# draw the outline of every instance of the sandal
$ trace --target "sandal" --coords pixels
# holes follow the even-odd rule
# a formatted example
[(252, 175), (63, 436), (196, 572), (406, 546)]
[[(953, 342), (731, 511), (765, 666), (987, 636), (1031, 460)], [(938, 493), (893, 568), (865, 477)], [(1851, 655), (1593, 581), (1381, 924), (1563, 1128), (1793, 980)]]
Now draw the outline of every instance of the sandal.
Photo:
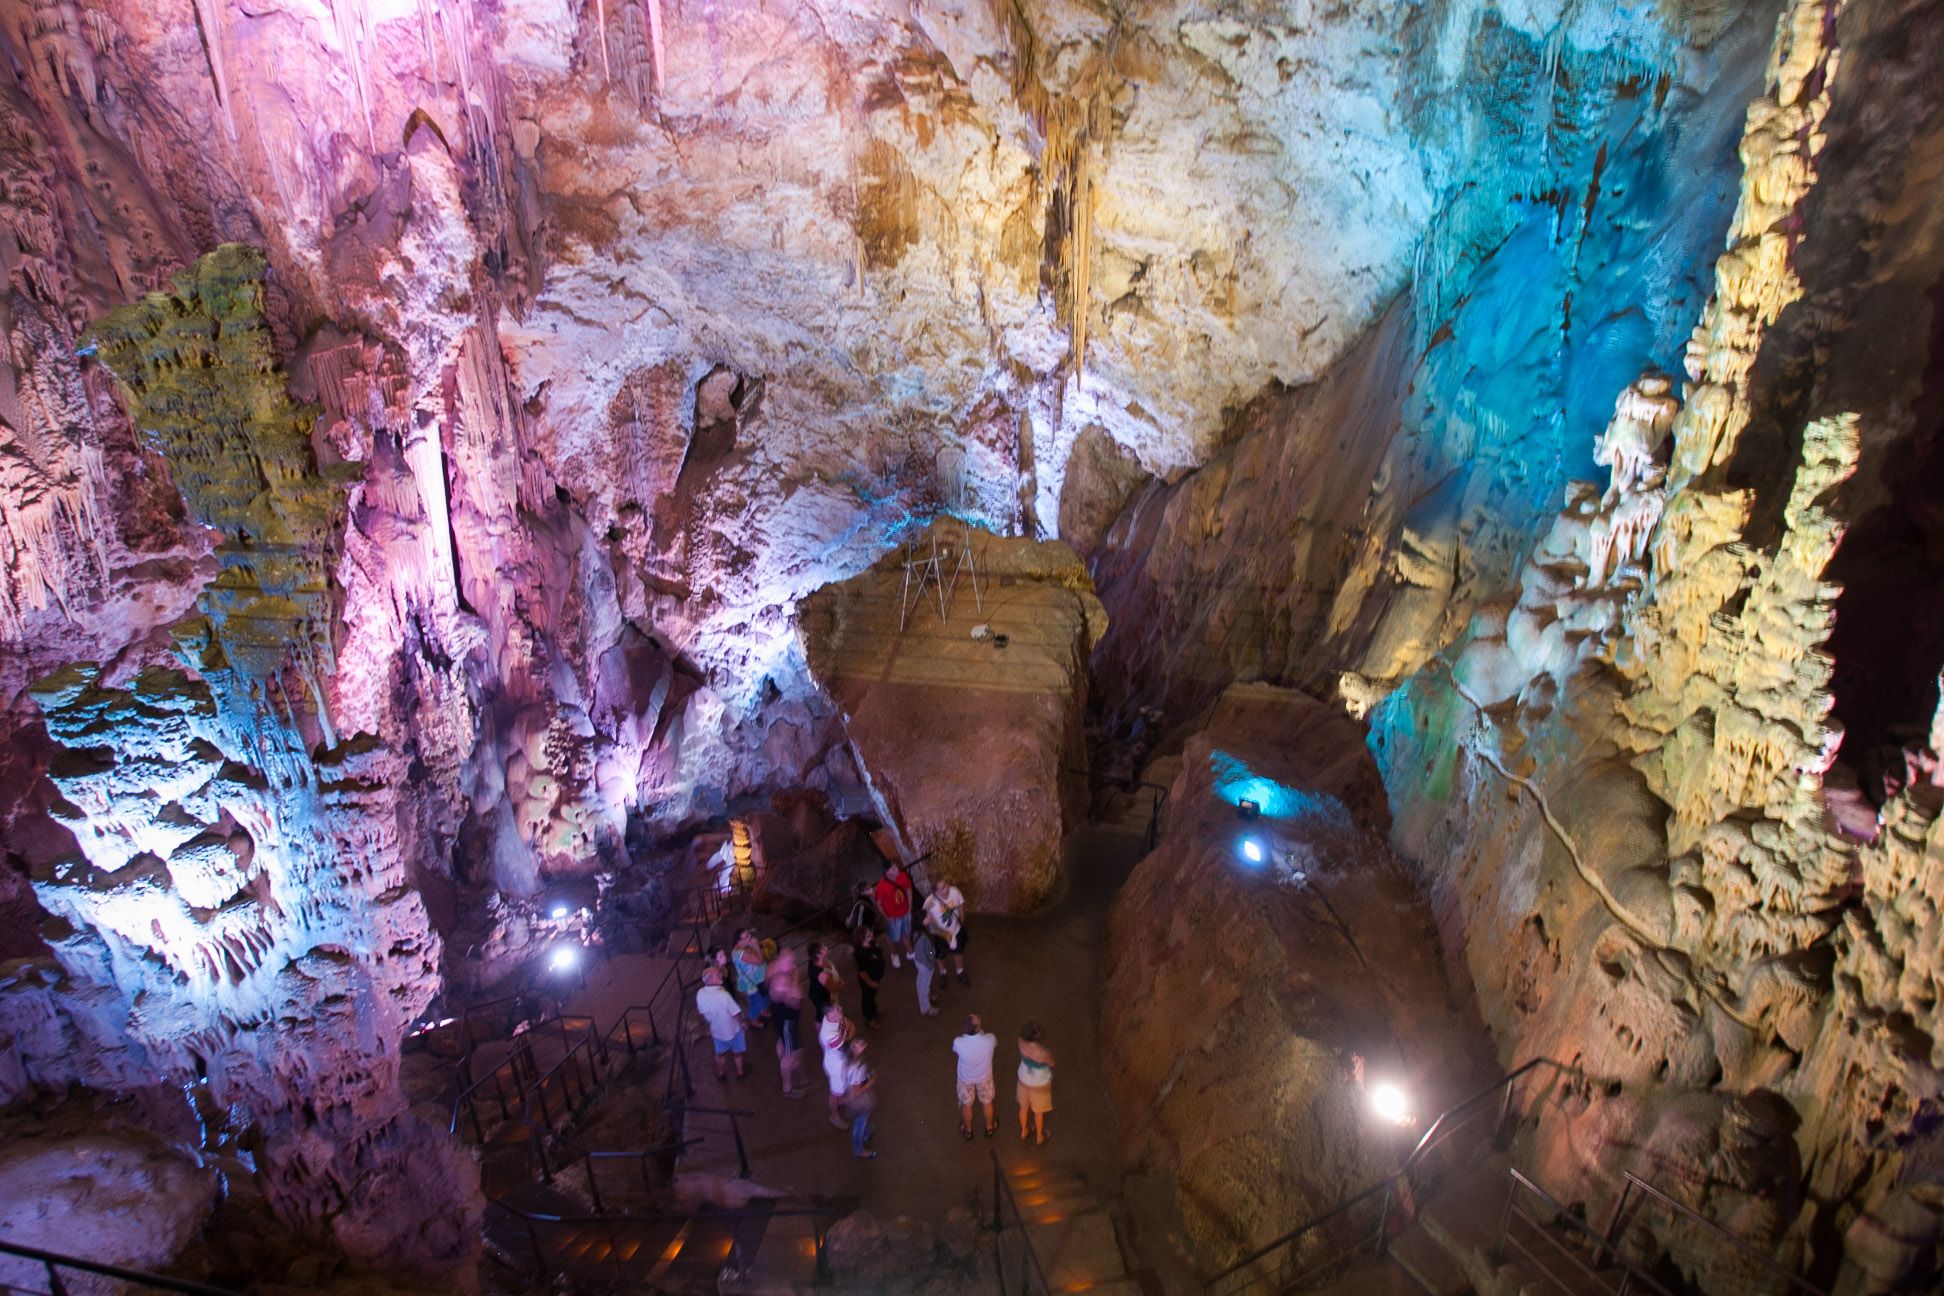
[(974, 1140), (974, 1134), (970, 1126), (965, 1124), (961, 1124), (960, 1129), (965, 1140), (970, 1141)]
[(985, 1132), (986, 1138), (995, 1138), (999, 1128), (994, 1124), (986, 1127)]

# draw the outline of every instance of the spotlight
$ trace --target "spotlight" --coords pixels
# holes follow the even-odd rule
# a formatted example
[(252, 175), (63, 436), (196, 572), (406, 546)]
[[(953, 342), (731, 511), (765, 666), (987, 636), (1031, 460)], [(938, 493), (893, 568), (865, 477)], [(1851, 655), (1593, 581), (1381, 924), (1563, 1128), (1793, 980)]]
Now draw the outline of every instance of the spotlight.
[(570, 911), (569, 906), (564, 903), (556, 903), (551, 910), (551, 917), (555, 920), (565, 920), (569, 915)]
[(579, 959), (578, 951), (571, 945), (563, 945), (556, 948), (549, 957), (549, 965), (556, 972), (570, 972), (577, 966)]
[(1379, 1118), (1397, 1125), (1404, 1125), (1410, 1122), (1411, 1116), (1409, 1101), (1403, 1089), (1395, 1083), (1385, 1081), (1374, 1084), (1369, 1091), (1369, 1098), (1372, 1109)]
[(1246, 820), (1258, 817), (1261, 811), (1260, 803), (1256, 800), (1244, 798), (1238, 801), (1237, 807), (1240, 817)]
[(1260, 842), (1251, 837), (1243, 839), (1240, 844), (1240, 853), (1245, 861), (1252, 865), (1260, 865), (1267, 856)]

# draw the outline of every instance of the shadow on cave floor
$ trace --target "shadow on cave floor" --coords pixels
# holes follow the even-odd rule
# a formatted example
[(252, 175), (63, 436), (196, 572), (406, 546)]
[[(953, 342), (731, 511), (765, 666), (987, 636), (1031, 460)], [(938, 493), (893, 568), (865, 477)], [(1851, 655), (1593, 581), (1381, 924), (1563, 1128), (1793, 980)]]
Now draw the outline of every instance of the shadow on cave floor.
[[(814, 1044), (800, 1072), (812, 1081), (808, 1098), (788, 1101), (781, 1096), (773, 1033), (751, 1033), (748, 1080), (714, 1078), (706, 1042), (690, 1044), (698, 1104), (754, 1110), (744, 1122), (752, 1178), (765, 1192), (847, 1198), (883, 1220), (904, 1214), (936, 1224), (953, 1208), (990, 1204), (995, 1149), (1030, 1220), (1056, 1224), (1064, 1214), (1112, 1206), (1118, 1181), (1112, 1122), (1097, 1049), (1103, 948), (1111, 901), (1143, 852), (1140, 831), (1090, 824), (1069, 835), (1066, 844), (1070, 883), (1064, 898), (1039, 913), (1021, 917), (974, 916), (968, 923), (967, 963), (972, 985), (951, 984), (936, 996), (941, 1012), (930, 1018), (919, 1015), (911, 965), (889, 973), (880, 997), (881, 1025), (867, 1034), (880, 1092), (874, 1162), (851, 1157), (849, 1133), (829, 1124), (824, 1086)], [(997, 1137), (966, 1142), (958, 1131), (953, 1043), (965, 1014), (976, 1010), (997, 1037)], [(1028, 1020), (1040, 1022), (1058, 1061), (1048, 1143), (1040, 1146), (1020, 1142), (1014, 1090), (1018, 1031)], [(631, 987), (596, 977), (566, 1007), (611, 1021), (627, 1002)], [(838, 951), (847, 983), (842, 996), (847, 1013), (858, 1020), (857, 982), (847, 946)]]

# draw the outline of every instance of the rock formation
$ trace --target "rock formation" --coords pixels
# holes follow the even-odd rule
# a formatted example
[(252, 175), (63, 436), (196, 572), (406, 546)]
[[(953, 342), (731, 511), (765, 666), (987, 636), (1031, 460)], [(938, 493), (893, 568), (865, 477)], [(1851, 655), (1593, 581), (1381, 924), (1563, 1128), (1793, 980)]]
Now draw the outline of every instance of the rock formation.
[[(1263, 714), (1342, 747), (1352, 731), (1293, 698), (1229, 692), (1238, 680), (1339, 697), (1368, 720), (1395, 827), (1438, 922), (1447, 973), (1470, 986), (1504, 1056), (1553, 1053), (1611, 1083), (1540, 1127), (1531, 1153), (1579, 1201), (1599, 1205), (1622, 1167), (1682, 1179), (1697, 1203), (1863, 1292), (1931, 1280), (1943, 1206), (1934, 1168), (1938, 731), (1938, 336), (1938, 0), (1413, 0), (1255, 7), (701, 2), (0, 2), (0, 707), (0, 1088), (197, 1094), (281, 1221), (357, 1260), (465, 1282), (479, 1235), (472, 1164), (406, 1108), (398, 1039), (437, 998), (515, 974), (550, 886), (654, 911), (666, 871), (734, 812), (804, 856), (776, 899), (815, 905), (875, 857), (862, 814), (997, 911), (1053, 896), (1095, 735), (1192, 733), (1176, 829), (1129, 891), (1116, 976), (1230, 923), (1290, 986), (1310, 977), (1316, 888), (1242, 878), (1189, 828), (1224, 823), (1215, 748), (1349, 805), (1270, 821), (1289, 847), (1367, 871), (1350, 924), (1417, 913), (1382, 846), (1374, 784), (1309, 766)], [(1231, 1254), (1382, 1160), (1338, 1127), (1309, 1174), (1261, 1152), (1262, 1113), (1237, 1100), (1220, 1143), (1262, 1167), (1260, 1195), (1190, 1149), (1179, 1091), (1307, 1101), (1207, 1049), (1188, 966), (1152, 969), (1169, 1009), (1120, 1026), (1135, 1158), (1198, 1189), (1177, 1213), (1203, 1256)], [(1429, 938), (1335, 1008), (1258, 991), (1226, 947), (1211, 961), (1253, 1027), (1297, 1034), (1306, 1071), (1336, 1095), (1351, 1010), (1412, 1030), (1402, 987), (1436, 981)], [(983, 590), (939, 615), (892, 597), (918, 547), (973, 534)], [(1137, 1046), (1149, 1037), (1186, 1060), (1177, 1091)]]
[(802, 605), (803, 647), (812, 672), (837, 703), (848, 742), (888, 825), (895, 825), (908, 858), (930, 854), (929, 876), (958, 883), (974, 910), (1027, 911), (1056, 893), (1060, 880), (1062, 838), (1078, 813), (1086, 756), (1083, 739), (1088, 655), (1104, 630), (1105, 614), (1077, 557), (1064, 544), (994, 536), (948, 518), (868, 571), (809, 597)]
[[(1427, 874), (1507, 1056), (1552, 1055), (1611, 1081), (1602, 1097), (1540, 1129), (1535, 1156), (1596, 1213), (1611, 1199), (1620, 1169), (1679, 1185), (1688, 1204), (1828, 1276), (1847, 1291), (1888, 1291), (1932, 1271), (1936, 1214), (1923, 1107), (1935, 1087), (1929, 1012), (1904, 935), (1928, 920), (1919, 889), (1933, 788), (1920, 778), (1863, 825), (1825, 785), (1844, 742), (1826, 643), (1843, 598), (1825, 574), (1868, 484), (1854, 485), (1860, 463), (1878, 461), (1911, 391), (1862, 381), (1843, 321), (1910, 299), (1940, 268), (1893, 242), (1870, 282), (1803, 277), (1828, 263), (1815, 222), (1892, 222), (1901, 155), (1856, 150), (1866, 126), (1844, 118), (1845, 94), (1913, 93), (1894, 53), (1910, 29), (1874, 28), (1842, 5), (1800, 2), (1786, 11), (1740, 146), (1744, 183), (1708, 304), (1683, 357), (1688, 379), (1665, 445), (1663, 379), (1624, 393), (1597, 458), (1613, 467), (1607, 492), (1580, 485), (1524, 569), (1513, 606), (1483, 609), (1451, 656), (1380, 706), (1373, 733), (1411, 855), (1444, 861)], [(1742, 1280), (1679, 1231), (1634, 1240), (1718, 1291)], [(1824, 157), (1837, 157), (1844, 187), (1825, 199)], [(1476, 795), (1482, 786), (1509, 787), (1514, 801)], [(1638, 508), (1647, 529), (1618, 520)]]
[[(1187, 1252), (1212, 1269), (1251, 1251), (1389, 1172), (1415, 1136), (1372, 1116), (1360, 1090), (1368, 1082), (1409, 1082), (1425, 1115), (1477, 1084), (1487, 1064), (1470, 1050), (1471, 1025), (1447, 988), (1429, 912), (1382, 838), (1388, 820), (1382, 785), (1354, 726), (1324, 703), (1295, 692), (1242, 684), (1224, 692), (1203, 728), (1188, 739), (1170, 797), (1169, 827), (1160, 847), (1142, 861), (1115, 902), (1107, 954), (1103, 1051), (1113, 1097), (1124, 1118), (1124, 1160), (1157, 1185), (1168, 1209), (1155, 1223), (1179, 1235)], [(1258, 818), (1238, 817), (1244, 798), (1260, 806)], [(1239, 849), (1246, 840), (1263, 858), (1254, 861)]]

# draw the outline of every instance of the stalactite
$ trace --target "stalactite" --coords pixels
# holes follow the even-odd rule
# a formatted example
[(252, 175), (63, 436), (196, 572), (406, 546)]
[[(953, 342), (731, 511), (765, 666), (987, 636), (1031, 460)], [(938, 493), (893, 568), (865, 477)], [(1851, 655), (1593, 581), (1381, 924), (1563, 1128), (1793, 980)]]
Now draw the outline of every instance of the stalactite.
[(997, 16), (1007, 32), (1011, 55), (1011, 80), (1014, 96), (1042, 139), (1035, 184), (1045, 212), (1047, 262), (1041, 268), (1069, 330), (1068, 366), (1076, 375), (1084, 368), (1093, 237), (1092, 152), (1104, 147), (1112, 122), (1111, 96), (1119, 83), (1120, 25), (1110, 30), (1084, 79), (1065, 93), (1053, 94), (1042, 81), (1040, 42), (1018, 0), (995, 0)]
[(229, 139), (233, 142), (238, 138), (223, 48), (222, 5), (216, 0), (194, 0), (193, 6), (205, 51), (210, 67), (215, 94)]
[(613, 81), (609, 44), (605, 0), (596, 0), (597, 29), (603, 64), (604, 84), (611, 86)]
[(367, 129), (367, 142), (374, 156), (378, 153), (371, 100), (370, 73), (369, 69), (371, 38), (368, 12), (364, 0), (330, 0), (330, 9), (338, 45), (347, 63), (362, 118)]
[(647, 13), (650, 38), (652, 79), (656, 103), (660, 102), (664, 93), (666, 63), (663, 18), (660, 0), (642, 0)]

